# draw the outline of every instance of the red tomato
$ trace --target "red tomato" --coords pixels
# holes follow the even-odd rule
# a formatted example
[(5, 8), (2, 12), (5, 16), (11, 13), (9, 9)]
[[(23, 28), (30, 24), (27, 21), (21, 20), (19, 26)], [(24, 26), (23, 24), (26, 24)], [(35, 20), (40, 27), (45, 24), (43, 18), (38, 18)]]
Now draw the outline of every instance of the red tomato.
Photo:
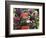
[(28, 17), (28, 13), (21, 13), (20, 17), (25, 19), (26, 18)]

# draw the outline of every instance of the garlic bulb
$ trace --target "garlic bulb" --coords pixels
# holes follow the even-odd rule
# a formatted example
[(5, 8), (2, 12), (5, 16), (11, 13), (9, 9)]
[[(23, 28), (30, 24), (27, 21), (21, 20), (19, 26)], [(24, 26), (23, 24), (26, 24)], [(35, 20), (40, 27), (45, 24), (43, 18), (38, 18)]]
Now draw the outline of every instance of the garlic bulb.
[(28, 23), (30, 23), (30, 20), (25, 21)]

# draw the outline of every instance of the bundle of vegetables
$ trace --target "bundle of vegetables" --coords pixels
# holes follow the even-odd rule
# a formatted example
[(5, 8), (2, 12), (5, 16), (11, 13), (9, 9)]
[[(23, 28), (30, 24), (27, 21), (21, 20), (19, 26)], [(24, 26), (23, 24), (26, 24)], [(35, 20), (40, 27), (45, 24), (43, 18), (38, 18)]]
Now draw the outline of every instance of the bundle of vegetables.
[[(21, 28), (21, 29), (29, 29), (29, 28), (33, 28), (33, 29), (35, 28), (38, 29), (38, 26), (39, 26), (39, 16), (37, 16), (38, 12), (34, 10), (33, 13), (31, 9), (29, 9), (29, 12), (21, 12), (20, 8), (19, 9), (16, 9), (16, 13), (15, 12), (14, 23), (18, 25), (16, 27)], [(30, 13), (29, 13), (30, 12)]]

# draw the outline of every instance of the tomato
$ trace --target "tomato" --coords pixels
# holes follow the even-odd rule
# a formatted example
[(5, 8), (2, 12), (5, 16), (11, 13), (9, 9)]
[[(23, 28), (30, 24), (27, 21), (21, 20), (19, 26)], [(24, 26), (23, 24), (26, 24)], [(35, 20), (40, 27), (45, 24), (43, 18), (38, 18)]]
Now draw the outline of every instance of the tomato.
[(20, 17), (26, 19), (28, 17), (28, 13), (21, 13)]

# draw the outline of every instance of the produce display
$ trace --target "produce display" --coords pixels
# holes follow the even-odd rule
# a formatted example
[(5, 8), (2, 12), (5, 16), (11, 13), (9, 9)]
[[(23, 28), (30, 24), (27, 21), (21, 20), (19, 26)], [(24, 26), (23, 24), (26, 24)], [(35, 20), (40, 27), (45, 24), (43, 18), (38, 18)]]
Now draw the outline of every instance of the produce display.
[(14, 24), (13, 22), (14, 30), (18, 30), (21, 29), (19, 30), (30, 29), (38, 29), (39, 27), (39, 9), (26, 8), (14, 8), (13, 15), (14, 16), (13, 19)]

